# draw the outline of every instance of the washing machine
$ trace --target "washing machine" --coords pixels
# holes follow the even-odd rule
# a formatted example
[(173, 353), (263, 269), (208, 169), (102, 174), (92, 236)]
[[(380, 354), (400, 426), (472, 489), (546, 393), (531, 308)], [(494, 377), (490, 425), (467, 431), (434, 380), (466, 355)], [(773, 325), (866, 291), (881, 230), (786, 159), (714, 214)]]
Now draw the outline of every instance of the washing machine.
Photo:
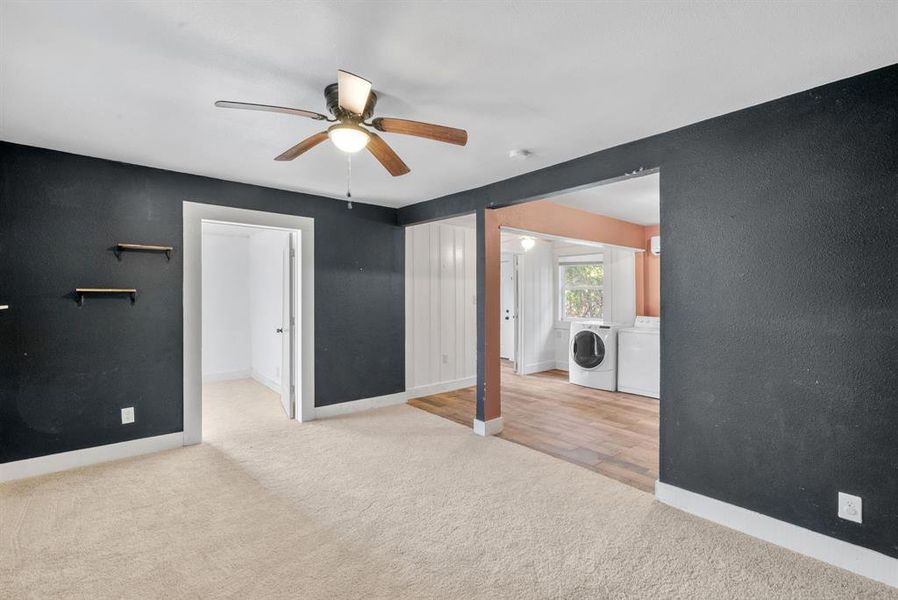
[(569, 351), (569, 381), (574, 384), (592, 388), (612, 391), (616, 391), (617, 361), (617, 341), (618, 327), (598, 321), (576, 321), (571, 323)]
[(618, 335), (618, 391), (656, 398), (660, 398), (660, 317), (638, 316), (633, 327), (621, 329)]

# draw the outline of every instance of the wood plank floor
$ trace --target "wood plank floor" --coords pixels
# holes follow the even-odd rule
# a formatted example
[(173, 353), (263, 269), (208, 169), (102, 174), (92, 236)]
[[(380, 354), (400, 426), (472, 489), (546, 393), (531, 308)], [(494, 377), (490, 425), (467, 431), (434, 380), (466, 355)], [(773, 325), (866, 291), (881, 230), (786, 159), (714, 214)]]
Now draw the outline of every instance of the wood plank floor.
[[(504, 429), (500, 437), (590, 469), (637, 488), (652, 493), (658, 474), (659, 400), (635, 395), (591, 389), (569, 384), (566, 371), (553, 370), (526, 376), (515, 375), (509, 363), (502, 361), (502, 412)], [(410, 400), (408, 404), (441, 416), (471, 427), (475, 414), (476, 388), (472, 387)]]

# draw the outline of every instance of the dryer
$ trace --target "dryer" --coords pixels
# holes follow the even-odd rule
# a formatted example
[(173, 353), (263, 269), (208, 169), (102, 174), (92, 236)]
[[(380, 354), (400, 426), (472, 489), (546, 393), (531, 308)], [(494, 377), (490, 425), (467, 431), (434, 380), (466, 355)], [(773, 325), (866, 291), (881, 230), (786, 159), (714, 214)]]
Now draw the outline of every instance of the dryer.
[(660, 398), (660, 317), (638, 316), (633, 328), (620, 329), (619, 336), (618, 379), (619, 391), (656, 398)]
[(576, 321), (571, 323), (569, 350), (569, 381), (574, 384), (592, 388), (612, 391), (616, 391), (617, 361), (617, 327), (600, 321)]

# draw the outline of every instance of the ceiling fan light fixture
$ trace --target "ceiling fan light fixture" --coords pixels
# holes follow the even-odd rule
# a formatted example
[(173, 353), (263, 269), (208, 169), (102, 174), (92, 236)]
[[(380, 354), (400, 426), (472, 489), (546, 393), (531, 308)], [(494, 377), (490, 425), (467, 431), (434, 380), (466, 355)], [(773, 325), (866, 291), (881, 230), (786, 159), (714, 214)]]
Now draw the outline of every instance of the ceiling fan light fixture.
[(359, 126), (349, 123), (341, 123), (328, 128), (328, 134), (329, 138), (337, 148), (346, 153), (357, 153), (367, 146), (370, 139), (369, 133)]
[(341, 151), (348, 154), (357, 153), (366, 148), (370, 153), (391, 176), (396, 177), (408, 174), (410, 169), (392, 148), (377, 132), (414, 136), (439, 142), (463, 146), (467, 145), (468, 135), (465, 130), (435, 124), (388, 117), (379, 117), (372, 119), (377, 101), (377, 93), (373, 91), (371, 82), (363, 78), (343, 70), (337, 70), (337, 81), (326, 86), (324, 92), (327, 109), (331, 116), (313, 111), (296, 108), (254, 103), (220, 100), (215, 102), (215, 107), (281, 113), (332, 123), (331, 127), (308, 136), (273, 159), (277, 161), (292, 161), (329, 139)]

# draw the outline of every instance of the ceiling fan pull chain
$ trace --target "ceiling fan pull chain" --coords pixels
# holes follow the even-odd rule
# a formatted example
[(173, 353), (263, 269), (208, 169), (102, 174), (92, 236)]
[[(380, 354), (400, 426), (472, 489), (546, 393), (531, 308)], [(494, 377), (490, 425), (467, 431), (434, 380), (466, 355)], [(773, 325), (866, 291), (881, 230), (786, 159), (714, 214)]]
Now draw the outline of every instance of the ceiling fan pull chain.
[(353, 208), (351, 198), (351, 154), (347, 154), (347, 191), (346, 195), (348, 200), (347, 208), (351, 210)]

